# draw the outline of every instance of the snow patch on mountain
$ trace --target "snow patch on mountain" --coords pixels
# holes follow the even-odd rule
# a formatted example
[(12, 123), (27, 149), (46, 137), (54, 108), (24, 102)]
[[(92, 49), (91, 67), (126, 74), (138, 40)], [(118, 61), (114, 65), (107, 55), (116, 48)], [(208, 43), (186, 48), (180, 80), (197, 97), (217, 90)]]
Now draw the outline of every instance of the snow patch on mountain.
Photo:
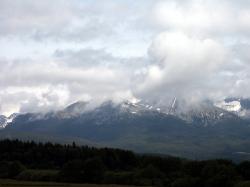
[(141, 114), (144, 112), (149, 111), (155, 111), (159, 112), (162, 110), (158, 107), (155, 107), (147, 103), (145, 103), (140, 100), (136, 100), (136, 102), (126, 101), (123, 102), (119, 104), (120, 110), (124, 112), (128, 112), (128, 113), (140, 115)]
[(6, 120), (7, 121), (5, 116), (1, 115), (0, 116), (0, 129), (7, 127), (6, 126), (6, 122), (7, 124)]
[(221, 108), (227, 111), (232, 112), (238, 112), (242, 109), (240, 101), (236, 101), (238, 100), (234, 101), (230, 101), (230, 102), (223, 101), (215, 103), (215, 106), (219, 108)]
[(235, 115), (222, 109), (212, 105), (213, 104), (202, 104), (198, 106), (195, 106), (184, 112), (177, 114), (177, 116), (186, 121), (190, 123), (190, 124), (199, 125), (203, 126), (214, 125), (218, 122), (225, 119), (235, 118)]
[(54, 113), (54, 116), (60, 119), (65, 119), (72, 118), (78, 116), (83, 113), (87, 111), (88, 109), (87, 107), (89, 103), (87, 102), (81, 101), (77, 101), (79, 102), (76, 102), (68, 106), (64, 109), (60, 111), (58, 111)]
[(11, 114), (9, 117), (3, 116), (5, 115), (0, 115), (0, 129), (4, 129), (7, 125), (11, 124), (15, 118), (16, 117), (19, 115), (17, 113), (13, 113), (15, 114)]
[(237, 98), (228, 98), (223, 101), (217, 102), (216, 101), (215, 106), (229, 112), (233, 113), (242, 118), (246, 119), (250, 119), (250, 101), (249, 99)]

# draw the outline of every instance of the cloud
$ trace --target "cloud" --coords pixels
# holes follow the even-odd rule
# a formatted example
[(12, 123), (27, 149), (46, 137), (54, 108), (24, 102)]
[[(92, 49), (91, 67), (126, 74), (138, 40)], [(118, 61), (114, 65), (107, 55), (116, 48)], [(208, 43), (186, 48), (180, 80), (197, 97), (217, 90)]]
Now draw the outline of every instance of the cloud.
[(232, 0), (223, 0), (219, 2), (214, 0), (206, 0), (202, 1), (196, 0), (188, 0), (180, 1), (168, 0), (166, 1), (160, 1), (155, 5), (153, 13), (155, 21), (162, 27), (166, 29), (184, 30), (185, 32), (194, 33), (197, 35), (211, 35), (223, 37), (227, 37), (230, 35), (238, 35), (244, 34), (248, 35), (250, 27), (250, 23), (247, 21), (250, 15), (249, 2), (245, 0), (236, 2)]
[[(54, 56), (49, 59), (45, 58), (40, 60), (34, 59), (2, 60), (0, 64), (4, 66), (1, 70), (0, 79), (0, 87), (1, 113), (9, 114), (16, 111), (25, 112), (33, 112), (55, 110), (60, 109), (71, 103), (81, 100), (87, 101), (91, 100), (95, 104), (103, 102), (105, 100), (113, 99), (117, 101), (126, 99), (133, 98), (131, 90), (132, 79), (138, 66), (139, 66), (141, 59), (127, 58), (129, 59), (115, 57), (108, 53), (102, 50), (84, 49), (77, 51), (56, 51)], [(125, 62), (130, 62), (131, 66), (127, 67), (128, 63)]]
[(249, 23), (247, 21), (250, 10), (250, 4), (245, 1), (236, 2), (234, 1), (201, 1), (197, 0), (177, 1), (167, 0), (169, 1), (158, 1), (153, 10), (153, 18), (156, 22), (156, 24), (162, 30), (154, 39), (149, 49), (149, 55), (151, 58), (152, 65), (148, 67), (147, 71), (144, 76), (144, 81), (136, 92), (146, 99), (147, 98), (154, 100), (157, 98), (161, 102), (165, 103), (175, 97), (192, 101), (207, 99), (217, 100), (232, 96), (241, 97), (249, 97), (249, 90), (247, 85), (249, 85), (249, 57), (248, 53), (249, 39)]
[[(10, 1), (6, 0), (2, 0), (0, 3), (0, 16), (1, 20), (0, 31), (0, 38), (7, 37), (19, 37), (25, 39), (30, 39), (38, 41), (49, 41), (53, 40), (58, 41), (72, 41), (76, 42), (91, 41), (96, 41), (100, 39), (107, 41), (108, 39), (118, 37), (120, 38), (125, 37), (121, 31), (127, 30), (127, 34), (133, 31), (134, 23), (139, 21), (143, 19), (141, 13), (134, 13), (141, 9), (139, 5), (140, 3), (133, 2), (133, 7), (129, 7), (129, 2), (117, 1), (115, 2), (111, 0), (94, 2), (90, 1), (86, 1), (74, 0), (70, 2), (66, 0), (55, 0), (52, 2), (48, 0), (45, 0), (37, 2), (30, 0), (23, 1), (19, 0)], [(143, 24), (138, 24), (142, 26)]]
[(220, 1), (210, 0), (175, 0), (157, 1), (153, 0), (139, 1), (127, 1), (115, 0), (99, 1), (61, 0), (49, 1), (15, 0), (11, 1), (4, 0), (0, 2), (0, 43), (2, 47), (0, 51), (0, 113), (43, 111), (58, 109), (78, 100), (94, 100), (98, 103), (108, 99), (119, 100), (137, 97), (154, 102), (168, 103), (174, 97), (185, 99), (189, 101), (208, 99), (219, 100), (229, 96), (250, 97), (250, 79), (249, 52), (250, 46), (249, 31), (250, 3), (246, 0), (224, 0)]
[[(145, 76), (145, 80), (139, 89), (139, 93), (145, 93), (148, 98), (147, 94), (164, 97), (168, 99), (172, 97), (196, 97), (201, 95), (204, 90), (202, 89), (210, 87), (208, 82), (212, 81), (216, 82), (213, 78), (221, 69), (228, 62), (227, 55), (228, 52), (226, 48), (218, 42), (211, 39), (201, 39), (189, 36), (179, 32), (164, 32), (157, 36), (153, 42), (149, 50), (153, 63), (148, 69), (148, 71)], [(207, 94), (202, 97), (208, 96)]]

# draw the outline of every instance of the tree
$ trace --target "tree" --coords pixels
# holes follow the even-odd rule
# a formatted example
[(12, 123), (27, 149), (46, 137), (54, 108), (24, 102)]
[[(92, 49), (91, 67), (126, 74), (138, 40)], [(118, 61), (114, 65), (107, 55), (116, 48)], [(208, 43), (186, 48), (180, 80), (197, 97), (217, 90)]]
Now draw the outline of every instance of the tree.
[(171, 187), (199, 187), (199, 182), (197, 181), (200, 181), (196, 178), (190, 177), (186, 177), (184, 178), (180, 178), (174, 181), (171, 185)]
[(59, 175), (60, 175), (61, 180), (67, 182), (80, 182), (84, 181), (84, 176), (83, 165), (83, 161), (79, 160), (73, 160), (68, 162), (64, 165), (62, 170)]
[(1, 162), (0, 163), (0, 178), (7, 178), (9, 175), (9, 163), (7, 161), (3, 161)]
[(102, 179), (104, 174), (105, 168), (105, 166), (100, 158), (96, 157), (94, 158), (88, 159), (84, 162), (83, 166), (84, 174), (85, 181), (90, 182), (94, 182), (98, 183), (101, 182)]
[(9, 165), (9, 170), (8, 174), (10, 178), (11, 178), (15, 177), (23, 171), (25, 170), (25, 168), (19, 161), (15, 161)]
[(250, 180), (250, 161), (243, 161), (245, 162), (241, 162), (238, 166), (237, 168), (242, 177), (246, 180)]

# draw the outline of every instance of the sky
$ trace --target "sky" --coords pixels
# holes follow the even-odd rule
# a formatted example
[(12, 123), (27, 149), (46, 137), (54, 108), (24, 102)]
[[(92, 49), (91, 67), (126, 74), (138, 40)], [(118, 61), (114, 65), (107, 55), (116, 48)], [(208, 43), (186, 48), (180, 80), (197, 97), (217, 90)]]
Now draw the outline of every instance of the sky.
[(9, 115), (15, 112), (43, 112), (60, 109), (76, 101), (90, 101), (94, 103), (100, 103), (106, 100), (112, 100), (116, 101), (140, 99), (168, 105), (171, 100), (175, 97), (192, 102), (208, 99), (217, 101), (229, 97), (250, 97), (250, 1), (246, 0), (163, 0), (104, 0), (52, 0), (35, 1), (31, 0), (0, 0), (0, 114)]

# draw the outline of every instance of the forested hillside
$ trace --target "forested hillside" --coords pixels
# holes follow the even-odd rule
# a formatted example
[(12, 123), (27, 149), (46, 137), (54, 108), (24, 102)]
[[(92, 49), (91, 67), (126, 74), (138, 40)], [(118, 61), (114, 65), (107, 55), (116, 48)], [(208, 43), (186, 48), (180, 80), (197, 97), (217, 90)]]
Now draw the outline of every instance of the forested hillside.
[(173, 157), (150, 155), (139, 155), (127, 150), (104, 148), (96, 148), (85, 146), (78, 146), (73, 143), (70, 145), (63, 145), (48, 143), (23, 142), (16, 140), (4, 140), (0, 142), (0, 177), (20, 180), (41, 181), (73, 182), (78, 183), (93, 183), (116, 184), (143, 185), (182, 187), (196, 187), (204, 186), (208, 187), (237, 186), (248, 186), (250, 178), (250, 161), (245, 161), (238, 164), (232, 162), (228, 160), (216, 160), (198, 161), (182, 159)]

